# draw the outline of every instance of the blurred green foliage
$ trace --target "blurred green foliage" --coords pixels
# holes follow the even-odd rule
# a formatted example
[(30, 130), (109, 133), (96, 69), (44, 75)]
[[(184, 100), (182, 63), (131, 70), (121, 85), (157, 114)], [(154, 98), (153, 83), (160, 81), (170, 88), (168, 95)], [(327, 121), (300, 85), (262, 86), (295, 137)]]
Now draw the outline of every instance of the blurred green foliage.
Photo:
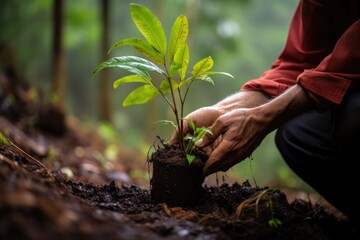
[[(117, 1), (111, 0), (111, 30), (110, 43), (129, 37), (141, 37), (133, 26), (128, 5), (133, 2), (144, 5), (153, 11), (163, 23), (165, 29), (169, 29), (177, 15), (184, 14), (189, 18), (189, 44), (193, 52), (189, 64), (193, 64), (205, 56), (211, 55), (215, 60), (214, 71), (220, 70), (232, 74), (236, 80), (221, 76), (214, 77), (217, 86), (203, 86), (190, 93), (186, 113), (200, 107), (213, 104), (228, 95), (238, 90), (245, 81), (259, 76), (270, 67), (281, 51), (286, 40), (289, 25), (298, 0), (275, 0), (269, 1), (255, 0), (125, 0)], [(101, 0), (66, 0), (65, 5), (65, 24), (64, 28), (66, 56), (67, 82), (67, 106), (70, 114), (74, 115), (84, 121), (97, 122), (98, 106), (98, 80), (90, 81), (92, 71), (101, 59)], [(43, 92), (46, 96), (51, 97), (52, 11), (52, 0), (1, 0), (0, 5), (0, 47), (10, 46), (17, 56), (19, 68), (28, 81)], [(126, 87), (112, 94), (113, 123), (122, 144), (142, 148), (147, 145), (151, 145), (154, 140), (154, 136), (159, 135), (166, 139), (170, 137), (173, 129), (152, 129), (150, 123), (158, 119), (171, 119), (171, 112), (167, 111), (156, 98), (148, 105), (122, 109), (121, 102), (131, 89)], [(230, 170), (228, 174), (234, 174), (243, 179), (255, 179), (259, 185), (275, 182), (297, 188), (301, 184), (283, 163), (273, 141), (273, 132), (264, 141), (252, 156), (254, 160), (246, 160)], [(122, 48), (120, 53), (115, 51), (108, 55), (135, 55), (136, 52), (128, 48)], [(111, 78), (120, 77), (114, 68)], [(110, 81), (109, 88), (113, 88)]]

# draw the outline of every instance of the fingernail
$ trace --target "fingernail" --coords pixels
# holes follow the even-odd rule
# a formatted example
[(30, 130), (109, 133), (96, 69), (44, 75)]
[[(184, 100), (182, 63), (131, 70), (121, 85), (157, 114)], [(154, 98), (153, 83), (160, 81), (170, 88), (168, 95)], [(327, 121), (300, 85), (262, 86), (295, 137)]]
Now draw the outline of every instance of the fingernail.
[(202, 138), (198, 140), (195, 145), (198, 147), (202, 147), (201, 146), (203, 143), (203, 138)]

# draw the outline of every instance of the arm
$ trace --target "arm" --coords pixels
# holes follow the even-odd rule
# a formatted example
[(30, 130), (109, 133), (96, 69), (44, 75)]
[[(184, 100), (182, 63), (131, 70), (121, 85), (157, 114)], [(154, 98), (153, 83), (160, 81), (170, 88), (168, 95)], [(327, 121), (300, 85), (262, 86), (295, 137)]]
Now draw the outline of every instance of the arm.
[(360, 74), (360, 24), (359, 15), (355, 1), (344, 2), (338, 1), (310, 1), (302, 0), (299, 4), (291, 24), (285, 48), (273, 65), (271, 69), (263, 74), (260, 78), (249, 81), (241, 89), (245, 91), (251, 90), (256, 91), (261, 91), (271, 97), (277, 96), (287, 89), (295, 84), (301, 85), (308, 94), (318, 110), (329, 109), (338, 106), (348, 91), (359, 86)]
[(334, 48), (333, 52), (323, 59), (319, 65), (314, 69), (308, 70), (302, 73), (298, 78), (298, 84), (302, 85), (316, 105), (318, 110), (327, 109), (335, 107), (341, 103), (343, 98), (349, 90), (359, 87), (360, 79), (360, 20), (358, 20), (349, 27), (339, 39)]
[(205, 176), (218, 171), (225, 171), (234, 165), (238, 163), (247, 157), (252, 153), (265, 137), (265, 136), (283, 123), (303, 113), (313, 109), (313, 106), (308, 95), (300, 85), (294, 85), (281, 95), (266, 103), (253, 108), (235, 108), (220, 116), (215, 122), (211, 128), (213, 135), (206, 134), (201, 141), (198, 142), (198, 147), (203, 148), (215, 143), (214, 140), (222, 136), (221, 141), (217, 145), (207, 149), (209, 157), (203, 171)]
[[(218, 117), (233, 109), (242, 108), (249, 108), (261, 105), (280, 94), (290, 87), (296, 84), (297, 77), (307, 68), (314, 68), (331, 50), (333, 43), (327, 43), (325, 48), (323, 43), (326, 39), (331, 38), (332, 33), (329, 29), (322, 26), (326, 24), (323, 19), (325, 17), (316, 15), (317, 19), (313, 19), (311, 14), (308, 20), (303, 25), (302, 14), (303, 16), (304, 1), (300, 1), (292, 20), (286, 45), (279, 57), (273, 64), (271, 69), (265, 72), (260, 78), (249, 81), (242, 87), (240, 92), (234, 94), (226, 98), (215, 105), (201, 108), (184, 117), (191, 120), (198, 126), (203, 126), (207, 127), (212, 126)], [(328, 13), (322, 7), (315, 4), (310, 4), (306, 2), (306, 8), (324, 15)], [(175, 144), (177, 141), (177, 129), (173, 134), (170, 140), (170, 144)], [(185, 134), (189, 131), (187, 124), (185, 122), (184, 127)], [(315, 24), (319, 24), (314, 29), (310, 28)]]

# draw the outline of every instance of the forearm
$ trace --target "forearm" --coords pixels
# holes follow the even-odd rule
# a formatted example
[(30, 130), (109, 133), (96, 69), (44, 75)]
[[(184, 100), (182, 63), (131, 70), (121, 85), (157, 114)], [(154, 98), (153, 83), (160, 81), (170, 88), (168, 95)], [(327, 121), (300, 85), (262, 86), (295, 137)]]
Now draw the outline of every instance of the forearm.
[(221, 108), (226, 112), (237, 108), (253, 108), (268, 102), (270, 100), (264, 93), (257, 91), (240, 91), (238, 92), (233, 94), (227, 97), (213, 106)]
[(313, 104), (310, 98), (306, 92), (301, 86), (297, 84), (290, 88), (282, 94), (267, 103), (262, 105), (257, 108), (256, 112), (261, 113), (262, 116), (267, 124), (269, 132), (277, 128), (282, 124), (287, 121), (310, 110), (315, 109)]

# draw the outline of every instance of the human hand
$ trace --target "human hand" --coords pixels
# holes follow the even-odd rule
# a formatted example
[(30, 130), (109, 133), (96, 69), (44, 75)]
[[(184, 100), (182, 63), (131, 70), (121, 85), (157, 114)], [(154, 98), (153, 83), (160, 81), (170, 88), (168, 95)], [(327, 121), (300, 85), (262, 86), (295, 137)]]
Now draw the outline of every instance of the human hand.
[(251, 155), (252, 153), (265, 137), (268, 133), (266, 121), (261, 111), (254, 109), (239, 108), (230, 111), (218, 117), (215, 121), (211, 128), (212, 134), (205, 134), (203, 138), (196, 144), (200, 148), (204, 148), (209, 157), (203, 170), (204, 176), (207, 176), (218, 171), (226, 171), (231, 167), (240, 162)]
[[(185, 119), (190, 120), (198, 127), (207, 127), (212, 126), (216, 119), (222, 114), (223, 114), (223, 110), (221, 108), (213, 106), (209, 106), (211, 107), (203, 107), (196, 110), (186, 116)], [(171, 138), (169, 142), (170, 144), (174, 144), (178, 143), (179, 130), (178, 126), (175, 131), (173, 133)], [(183, 130), (184, 136), (191, 131), (191, 129), (188, 125), (187, 121), (183, 121)]]

